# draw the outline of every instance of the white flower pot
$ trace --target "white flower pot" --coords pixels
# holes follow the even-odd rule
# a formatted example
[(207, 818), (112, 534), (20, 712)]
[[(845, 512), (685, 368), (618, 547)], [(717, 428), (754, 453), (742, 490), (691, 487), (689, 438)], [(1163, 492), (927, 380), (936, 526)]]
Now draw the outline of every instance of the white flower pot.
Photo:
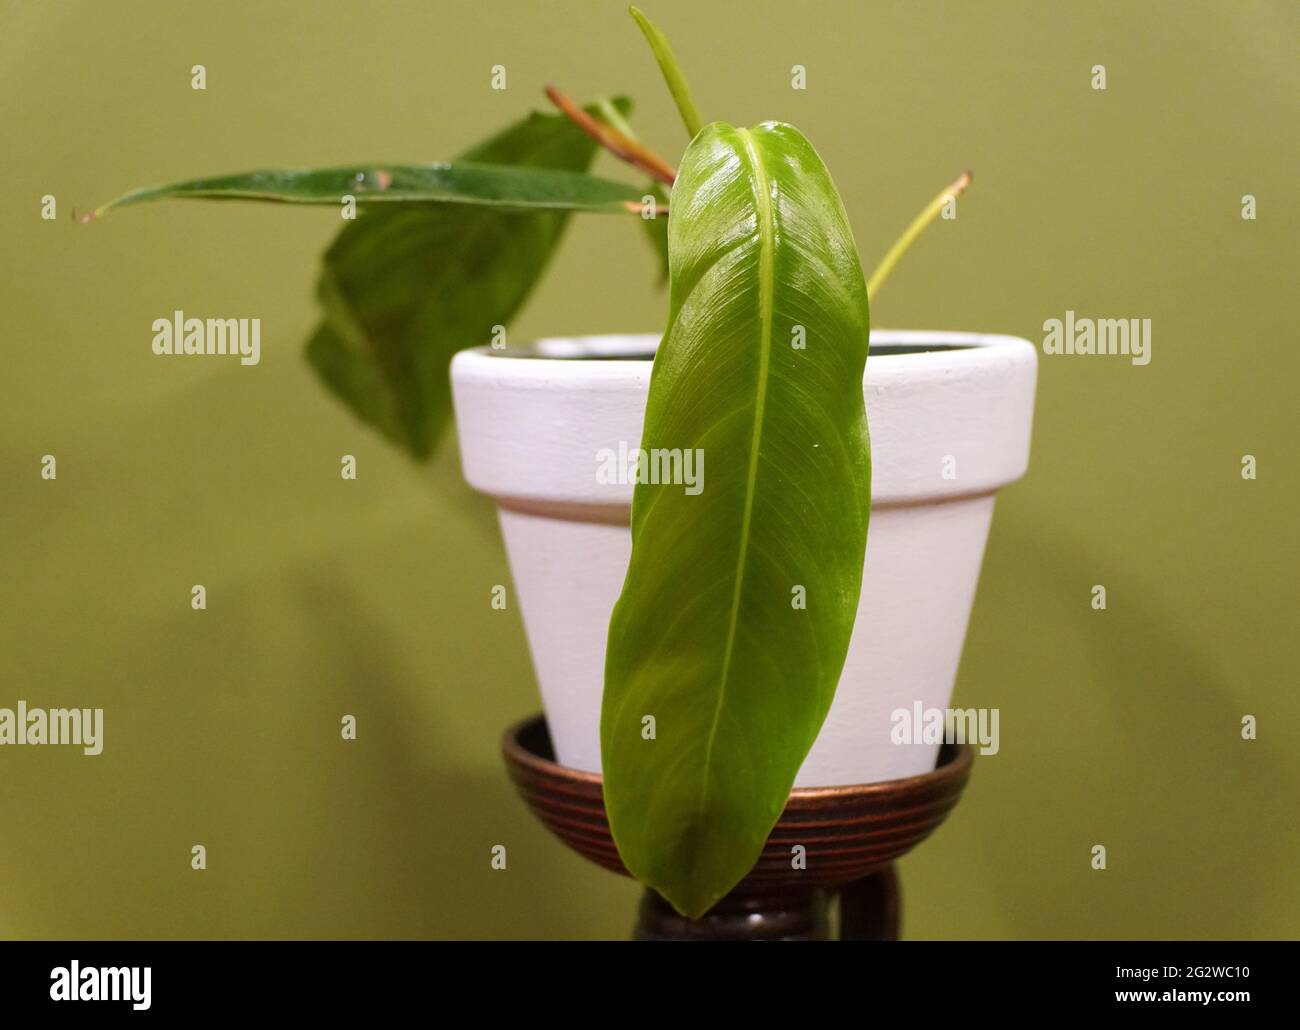
[[(893, 743), (894, 712), (949, 707), (997, 489), (1021, 477), (1028, 465), (1037, 353), (1029, 341), (1005, 336), (940, 332), (873, 331), (865, 387), (873, 459), (872, 508), (858, 616), (835, 700), (795, 786), (857, 784), (914, 775), (934, 768), (938, 743)], [(464, 475), (473, 487), (495, 499), (557, 759), (572, 768), (600, 772), (599, 725), (607, 628), (629, 561), (631, 486), (598, 481), (598, 451), (638, 448), (656, 335), (627, 335), (544, 340), (508, 355), (483, 348), (459, 353), (452, 362), (452, 381)]]

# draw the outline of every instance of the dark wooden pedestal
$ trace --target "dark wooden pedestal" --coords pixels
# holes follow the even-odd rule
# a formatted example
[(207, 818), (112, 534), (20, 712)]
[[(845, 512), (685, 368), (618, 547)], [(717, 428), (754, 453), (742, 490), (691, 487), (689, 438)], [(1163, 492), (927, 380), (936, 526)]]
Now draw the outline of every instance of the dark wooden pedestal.
[[(943, 745), (936, 769), (920, 776), (864, 785), (795, 789), (752, 872), (700, 920), (686, 920), (652, 890), (643, 897), (633, 937), (642, 940), (830, 940), (837, 895), (840, 940), (895, 940), (899, 937), (901, 905), (894, 861), (932, 833), (956, 804), (968, 780), (974, 755), (971, 745)], [(556, 764), (544, 718), (538, 715), (509, 728), (503, 738), (503, 753), (511, 779), (530, 809), (566, 845), (604, 868), (627, 875), (608, 829), (600, 776)], [(796, 844), (805, 847), (806, 867), (793, 869), (792, 850)]]

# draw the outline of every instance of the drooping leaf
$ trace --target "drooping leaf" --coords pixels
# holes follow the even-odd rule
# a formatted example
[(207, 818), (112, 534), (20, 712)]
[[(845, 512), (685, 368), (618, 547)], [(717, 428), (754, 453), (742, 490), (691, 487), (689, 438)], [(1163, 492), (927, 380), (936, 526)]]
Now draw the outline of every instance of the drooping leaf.
[[(714, 122), (695, 138), (684, 157), (670, 200), (670, 322), (655, 360), (641, 443), (644, 469), (633, 496), (631, 564), (610, 624), (601, 729), (605, 800), (615, 840), (629, 870), (691, 918), (704, 913), (751, 869), (830, 707), (857, 610), (869, 513), (870, 458), (862, 390), (870, 317), (863, 277), (846, 215), (826, 168), (806, 139), (791, 126), (768, 122), (747, 131)], [(655, 451), (679, 455), (678, 485), (654, 485), (667, 471)], [(691, 454), (703, 454), (694, 467), (697, 487), (682, 484)]]
[[(567, 211), (513, 212), (482, 206), (412, 204), (369, 207), (342, 230), (326, 253), (318, 292), (325, 318), (307, 344), (307, 357), (330, 388), (359, 416), (419, 459), (429, 457), (450, 414), (449, 361), (456, 351), (491, 341), (494, 326), (508, 326), (543, 272), (567, 223)], [(590, 166), (597, 144), (560, 115), (534, 113), (461, 156), (461, 161), (580, 172)], [(617, 108), (626, 113), (631, 103), (619, 98)]]
[(370, 165), (320, 169), (259, 171), (194, 180), (134, 190), (99, 208), (96, 215), (123, 206), (163, 199), (237, 199), (302, 204), (340, 204), (344, 196), (352, 196), (357, 204), (436, 203), (484, 206), (513, 210), (571, 210), (626, 213), (628, 203), (639, 204), (642, 192), (628, 185), (574, 171), (461, 161), (423, 165)]

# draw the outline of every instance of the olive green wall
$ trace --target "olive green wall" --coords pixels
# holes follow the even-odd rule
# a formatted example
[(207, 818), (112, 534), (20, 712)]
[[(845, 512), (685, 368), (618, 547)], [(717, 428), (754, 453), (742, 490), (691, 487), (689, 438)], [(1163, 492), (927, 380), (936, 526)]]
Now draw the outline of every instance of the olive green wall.
[[(506, 783), (496, 749), (502, 727), (539, 706), (518, 613), (490, 610), (489, 587), (509, 578), (491, 510), (456, 483), (453, 452), (428, 471), (411, 466), (325, 394), (302, 359), (318, 253), (340, 224), (331, 210), (178, 203), (128, 210), (85, 228), (69, 216), (135, 185), (262, 166), (443, 159), (537, 103), (547, 81), (582, 97), (625, 90), (638, 100), (642, 135), (674, 159), (686, 143), (652, 61), (621, 3), (84, 3), (3, 4), (0, 81), (5, 177), (0, 225), (5, 354), (0, 412), (0, 705), (104, 706), (105, 753), (92, 759), (67, 748), (0, 748), (0, 934), (7, 936), (619, 936), (628, 929), (636, 888), (567, 854), (534, 824)], [(967, 165), (976, 175), (956, 221), (938, 223), (899, 269), (875, 305), (877, 325), (1003, 331), (1041, 341), (1043, 320), (1065, 314), (1153, 319), (1153, 361), (1140, 368), (1119, 357), (1043, 357), (1031, 472), (999, 501), (957, 691), (960, 704), (1001, 708), (1001, 754), (979, 760), (969, 794), (944, 830), (903, 863), (907, 934), (916, 937), (1294, 936), (1299, 931), (1296, 538), (1297, 329), (1286, 311), (1296, 289), (1297, 7), (1280, 3), (756, 3), (646, 0), (674, 41), (707, 118), (793, 121), (812, 138), (836, 176), (868, 265), (929, 197)], [(513, 336), (658, 329), (665, 313), (648, 253), (630, 221), (596, 216), (577, 223)], [(262, 318), (262, 365), (162, 360), (150, 354), (151, 320), (175, 310)], [(359, 480), (340, 480), (341, 454), (359, 457)], [(508, 870), (488, 869), (494, 843), (509, 845)], [(340, 740), (341, 714), (358, 716), (359, 740)], [(508, 90), (489, 89), (491, 65), (507, 66)], [(57, 196), (59, 220), (40, 220), (42, 195)], [(194, 583), (208, 587), (208, 611), (190, 610)], [(190, 870), (192, 844), (207, 846), (208, 870)], [(41, 455), (57, 456), (58, 480), (40, 479)], [(807, 66), (807, 91), (790, 89), (791, 65)], [(1258, 717), (1258, 740), (1241, 741), (1242, 715)], [(1092, 585), (1108, 587), (1108, 610), (1091, 610)], [(207, 91), (191, 90), (190, 67), (207, 66)], [(1090, 869), (1092, 845), (1108, 847), (1108, 869)], [(1242, 195), (1257, 196), (1258, 219), (1241, 219)], [(1091, 89), (1092, 65), (1106, 65), (1107, 90)], [(1240, 476), (1245, 453), (1258, 457), (1258, 480)]]

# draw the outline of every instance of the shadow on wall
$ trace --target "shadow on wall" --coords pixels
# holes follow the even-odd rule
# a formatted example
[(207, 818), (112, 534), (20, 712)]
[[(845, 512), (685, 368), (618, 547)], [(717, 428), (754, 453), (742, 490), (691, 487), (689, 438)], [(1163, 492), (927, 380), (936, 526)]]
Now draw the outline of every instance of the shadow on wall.
[[(1007, 935), (1016, 938), (1144, 936), (1206, 938), (1259, 936), (1261, 921), (1277, 904), (1276, 885), (1289, 877), (1300, 841), (1292, 810), (1298, 782), (1268, 739), (1242, 741), (1242, 716), (1227, 668), (1178, 623), (1175, 604), (1131, 581), (1105, 612), (1090, 608), (1090, 589), (1105, 561), (1094, 546), (1022, 506), (1006, 506), (997, 518), (976, 610), (997, 614), (974, 625), (965, 666), (971, 680), (1000, 687), (962, 690), (961, 705), (1001, 704), (1002, 754), (976, 764), (979, 803), (1016, 814), (1010, 821), (967, 811), (965, 823), (985, 855), (985, 878), (997, 887)], [(1105, 845), (1107, 869), (1092, 869), (1092, 847)], [(1016, 869), (1013, 879), (997, 871)]]
[[(245, 383), (237, 370), (199, 379), (147, 412), (116, 423), (74, 425), (58, 443), (59, 480), (42, 484), (20, 442), (11, 442), (3, 464), (17, 471), (21, 533), (5, 547), (10, 584), (28, 602), (0, 630), (10, 670), (31, 703), (103, 705), (106, 751), (95, 759), (52, 748), (4, 756), (0, 817), (27, 830), (0, 842), (0, 868), (9, 891), (0, 924), (8, 935), (38, 937), (485, 937), (622, 935), (631, 922), (635, 888), (589, 868), (550, 839), (513, 794), (497, 752), (499, 732), (537, 704), (517, 614), (491, 612), (486, 584), (504, 580), (505, 566), (489, 505), (456, 484), (454, 455), (439, 458), (450, 495), (342, 413), (323, 414), (328, 399), (298, 400), (300, 390), (320, 391), (311, 378), (283, 365)], [(361, 479), (344, 485), (338, 474), (340, 448), (361, 454)], [(190, 587), (206, 583), (208, 609), (192, 610)], [(342, 740), (341, 716), (357, 715), (357, 740)], [(494, 844), (507, 845), (507, 869), (489, 865)], [(191, 869), (193, 844), (206, 847), (207, 869)]]
[[(431, 683), (427, 674), (399, 671), (384, 657), (392, 636), (384, 633), (385, 622), (335, 584), (310, 573), (299, 577), (298, 592), (304, 611), (313, 619), (328, 673), (320, 686), (323, 696), (363, 696), (372, 739), (364, 786), (350, 790), (350, 800), (380, 822), (371, 844), (384, 843), (378, 855), (368, 847), (356, 856), (369, 870), (334, 870), (344, 890), (358, 878), (386, 891), (387, 914), (379, 921), (389, 934), (447, 937), (587, 936), (608, 931), (604, 923), (568, 901), (574, 880), (586, 887), (632, 888), (571, 855), (539, 826), (516, 796), (491, 742), (487, 766), (481, 771), (449, 765), (435, 757), (454, 747), (457, 723), (454, 696), (439, 704), (432, 720), (426, 703), (412, 703), (413, 691), (424, 697), (439, 688), (461, 690), (468, 684)], [(345, 908), (322, 916), (321, 932), (349, 934)], [(505, 846), (505, 869), (492, 869), (493, 847)], [(615, 903), (630, 925), (632, 904)], [(354, 913), (357, 934), (372, 920)], [(486, 682), (471, 689), (491, 690)]]

